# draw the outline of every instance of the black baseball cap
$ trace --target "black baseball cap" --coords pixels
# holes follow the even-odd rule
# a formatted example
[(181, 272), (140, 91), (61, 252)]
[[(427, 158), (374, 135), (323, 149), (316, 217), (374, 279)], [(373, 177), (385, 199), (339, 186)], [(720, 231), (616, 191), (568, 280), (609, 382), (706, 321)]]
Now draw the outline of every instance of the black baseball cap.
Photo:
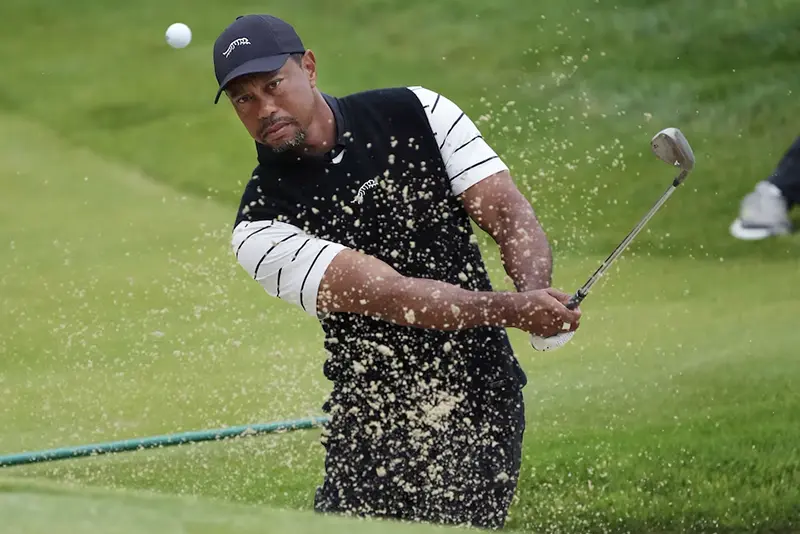
[(216, 77), (219, 87), (214, 102), (217, 103), (227, 84), (236, 77), (254, 73), (271, 72), (281, 68), (292, 53), (305, 53), (304, 46), (299, 36), (290, 24), (274, 16), (263, 14), (253, 14), (237, 17), (219, 36), (214, 45), (214, 65)]

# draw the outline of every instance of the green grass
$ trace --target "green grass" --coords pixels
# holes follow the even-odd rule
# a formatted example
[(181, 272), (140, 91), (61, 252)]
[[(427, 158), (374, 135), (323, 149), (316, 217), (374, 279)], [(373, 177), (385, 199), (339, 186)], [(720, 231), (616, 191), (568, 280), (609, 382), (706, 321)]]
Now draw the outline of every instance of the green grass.
[[(204, 2), (144, 0), (125, 4), (8, 0), (0, 6), (0, 185), (0, 454), (317, 414), (329, 386), (322, 375), (322, 334), (313, 320), (263, 294), (234, 262), (227, 242), (240, 190), (255, 163), (252, 143), (225, 102), (215, 107), (210, 45), (223, 26), (240, 13), (269, 9), (294, 21), (320, 60), (322, 88), (334, 94), (387, 85), (420, 84), (442, 91), (467, 109), (509, 163), (548, 231), (556, 253), (556, 286), (575, 289), (665, 189), (673, 172), (648, 153), (649, 138), (662, 127), (679, 125), (696, 149), (697, 168), (586, 302), (582, 329), (571, 344), (555, 354), (536, 354), (517, 330), (510, 335), (529, 377), (524, 468), (508, 528), (536, 532), (770, 532), (800, 530), (800, 399), (798, 250), (796, 236), (760, 243), (736, 243), (726, 232), (742, 195), (771, 170), (796, 133), (800, 6), (795, 2), (579, 0), (543, 3), (367, 0), (336, 6), (327, 2)], [(240, 530), (360, 529), (393, 533), (391, 526), (354, 523), (277, 510), (309, 510), (323, 468), (317, 430), (275, 436), (4, 469), (0, 487), (0, 514), (15, 532), (53, 531), (62, 519), (65, 531), (110, 532)], [(163, 30), (178, 19), (192, 26), (195, 40), (186, 50), (172, 50), (163, 43)], [(497, 285), (504, 283), (495, 248), (482, 240)], [(64, 491), (41, 480), (77, 485)]]
[(162, 533), (184, 532), (194, 534), (221, 533), (291, 532), (299, 534), (368, 534), (378, 529), (388, 534), (441, 534), (464, 532), (463, 530), (429, 525), (402, 525), (388, 522), (358, 521), (335, 517), (323, 517), (312, 514), (286, 510), (273, 510), (262, 507), (237, 505), (207, 498), (167, 497), (146, 492), (118, 491), (112, 492), (72, 488), (39, 481), (21, 481), (0, 478), (0, 512), (3, 516), (5, 531), (19, 534), (83, 532), (87, 534), (98, 533), (131, 534), (143, 532)]

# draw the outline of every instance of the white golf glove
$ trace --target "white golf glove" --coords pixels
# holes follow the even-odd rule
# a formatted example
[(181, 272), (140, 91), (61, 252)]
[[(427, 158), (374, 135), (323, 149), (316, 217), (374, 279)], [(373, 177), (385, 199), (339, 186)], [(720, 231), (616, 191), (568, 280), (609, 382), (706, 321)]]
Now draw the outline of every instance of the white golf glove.
[(544, 337), (536, 335), (531, 335), (531, 346), (538, 351), (550, 351), (558, 349), (567, 343), (574, 335), (575, 331), (571, 331), (567, 332), (562, 332), (549, 337)]

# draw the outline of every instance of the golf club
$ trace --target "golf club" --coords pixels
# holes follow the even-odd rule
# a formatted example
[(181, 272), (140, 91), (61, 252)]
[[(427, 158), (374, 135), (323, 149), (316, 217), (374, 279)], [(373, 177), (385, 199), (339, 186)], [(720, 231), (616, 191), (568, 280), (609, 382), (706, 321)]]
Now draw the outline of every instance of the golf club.
[[(585, 299), (591, 288), (638, 234), (678, 187), (682, 184), (694, 167), (695, 160), (693, 152), (686, 138), (679, 129), (670, 127), (659, 132), (651, 139), (651, 149), (656, 156), (663, 161), (680, 168), (680, 172), (673, 180), (669, 187), (650, 210), (607, 258), (587, 281), (569, 300), (566, 308), (575, 309)], [(531, 335), (531, 344), (536, 350), (545, 351), (559, 348), (572, 338), (575, 332), (564, 332), (548, 337)]]

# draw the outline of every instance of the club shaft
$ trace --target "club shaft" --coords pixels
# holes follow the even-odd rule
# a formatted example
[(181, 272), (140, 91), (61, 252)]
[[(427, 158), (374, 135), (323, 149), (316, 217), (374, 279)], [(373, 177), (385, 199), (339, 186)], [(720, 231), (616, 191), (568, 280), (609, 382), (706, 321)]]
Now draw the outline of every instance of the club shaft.
[(587, 281), (571, 298), (567, 306), (568, 308), (573, 309), (578, 306), (583, 299), (587, 296), (590, 289), (640, 232), (648, 222), (663, 205), (672, 194), (683, 181), (689, 171), (683, 170), (644, 217), (638, 223), (625, 238), (606, 259), (595, 272)]

